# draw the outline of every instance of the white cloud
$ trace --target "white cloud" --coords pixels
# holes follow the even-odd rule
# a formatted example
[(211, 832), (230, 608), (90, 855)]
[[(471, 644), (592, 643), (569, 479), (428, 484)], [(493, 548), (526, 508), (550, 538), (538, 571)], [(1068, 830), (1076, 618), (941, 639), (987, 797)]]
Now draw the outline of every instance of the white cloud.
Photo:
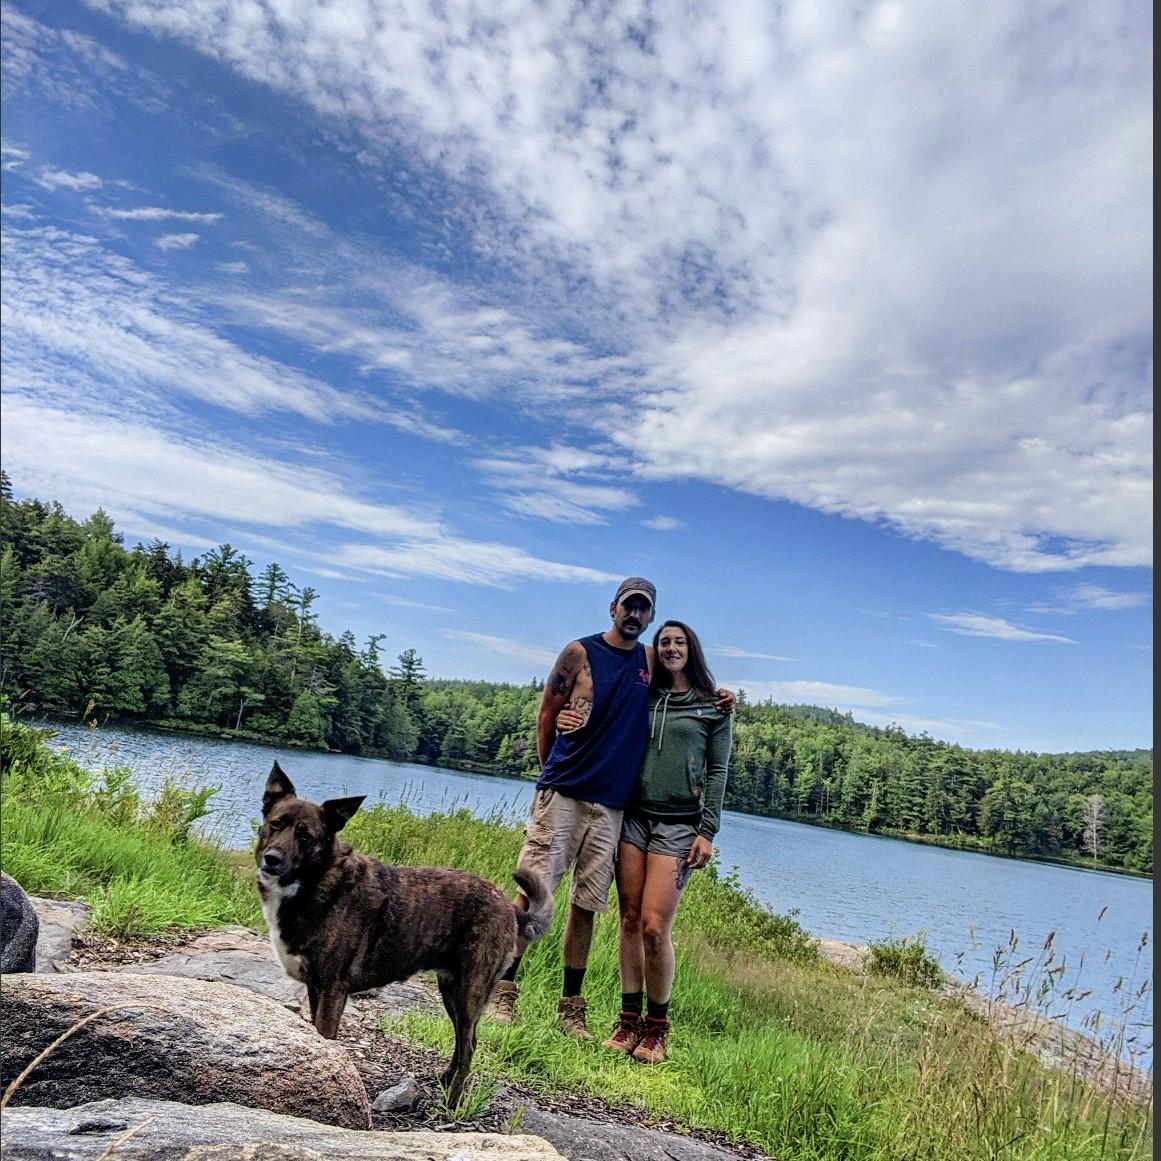
[[(419, 387), (510, 399), (592, 425), (644, 479), (695, 479), (892, 528), (999, 568), (1022, 572), (1150, 565), (1152, 557), (1151, 252), (1151, 22), (1141, 5), (1064, 3), (1049, 21), (1014, 1), (979, 8), (728, 4), (691, 5), (652, 21), (631, 7), (508, 5), (483, 22), (468, 5), (415, 10), (401, 3), (335, 9), (297, 0), (262, 9), (221, 0), (191, 0), (179, 6), (103, 0), (102, 10), (154, 35), (176, 37), (254, 81), (308, 104), (339, 137), (358, 139), (369, 178), (389, 184), (402, 166), (419, 187), (437, 182), (471, 194), (445, 218), (463, 252), (505, 275), (501, 294), (465, 290), (397, 265), (375, 280), (372, 260), (351, 264), (350, 296), (331, 301), (296, 298), (296, 289), (232, 302), (241, 316)], [(302, 246), (325, 252), (330, 241), (297, 208), (273, 198), (253, 208), (282, 218)], [(545, 511), (553, 519), (598, 519), (608, 508), (561, 493)], [(358, 295), (386, 295), (390, 310), (368, 311)], [(527, 512), (531, 493), (514, 490), (512, 505)], [(22, 24), (21, 50), (36, 39)]]
[(684, 526), (682, 521), (676, 518), (664, 515), (659, 515), (640, 521), (642, 525), (657, 531), (673, 531), (679, 529)]
[(453, 640), (465, 641), (490, 653), (512, 658), (535, 665), (541, 670), (547, 672), (555, 662), (556, 654), (552, 651), (495, 635), (459, 630), (444, 630), (443, 635)]
[(290, 367), (251, 353), (221, 336), (201, 316), (199, 304), (89, 237), (52, 229), (4, 229), (4, 308), (6, 390), (38, 391), (47, 402), (58, 400), (80, 408), (107, 409), (115, 396), (118, 408), (144, 406), (158, 412), (164, 395), (197, 399), (242, 413), (291, 412), (324, 424), (346, 417), (385, 420), (390, 411), (372, 412), (368, 401), (352, 391), (341, 392)]
[(75, 191), (93, 190), (103, 187), (103, 180), (97, 175), (87, 172), (70, 172), (51, 167), (41, 167), (34, 179), (36, 184), (47, 190), (65, 189)]
[(119, 220), (156, 222), (173, 220), (207, 224), (212, 224), (222, 220), (222, 213), (210, 212), (180, 211), (161, 207), (151, 206), (128, 209), (105, 208), (99, 211), (106, 217)]
[[(571, 583), (609, 582), (618, 578), (601, 570), (541, 559), (513, 545), (473, 540), (447, 533), (438, 512), (362, 501), (334, 475), (295, 463), (269, 459), (203, 438), (179, 438), (139, 423), (42, 407), (17, 393), (5, 398), (3, 458), (6, 470), (25, 492), (59, 499), (69, 511), (86, 512), (101, 506), (132, 535), (162, 519), (174, 525), (198, 518), (211, 519), (219, 529), (239, 526), (283, 532), (278, 547), (335, 568), (404, 577), (428, 577), (501, 587), (526, 579)], [(374, 544), (345, 541), (351, 534), (374, 537)], [(50, 463), (40, 453), (50, 441), (56, 453)], [(260, 531), (249, 538), (261, 541)]]
[(186, 233), (166, 234), (155, 240), (155, 245), (164, 250), (184, 250), (192, 247), (202, 239), (198, 233)]
[(1057, 634), (1041, 632), (1016, 625), (1002, 618), (980, 613), (964, 611), (950, 614), (930, 613), (926, 615), (938, 622), (948, 631), (963, 635), (993, 638), (1002, 640), (1023, 642), (1042, 641), (1075, 644), (1072, 638)]
[(855, 721), (882, 728), (897, 727), (912, 735), (926, 733), (934, 738), (975, 747), (987, 745), (987, 737), (995, 737), (997, 746), (1002, 743), (1005, 728), (993, 721), (931, 717), (882, 708), (902, 704), (904, 699), (873, 690), (830, 683), (806, 681), (788, 682), (759, 682), (730, 679), (721, 684), (736, 691), (744, 690), (748, 701), (753, 704), (768, 700), (776, 704), (811, 705), (850, 714)]
[(602, 524), (608, 522), (605, 513), (623, 511), (641, 504), (638, 495), (625, 488), (596, 482), (611, 466), (607, 457), (555, 445), (549, 448), (523, 448), (492, 456), (476, 458), (471, 464), (485, 482), (504, 493), (501, 502), (509, 511), (559, 523), (576, 524)]
[(721, 682), (727, 687), (735, 690), (744, 689), (750, 702), (769, 699), (782, 704), (806, 704), (824, 707), (883, 707), (901, 703), (904, 699), (872, 689), (814, 680), (773, 681), (746, 681), (735, 679)]
[(1150, 593), (1143, 591), (1115, 591), (1099, 585), (1083, 583), (1061, 591), (1056, 600), (1031, 606), (1029, 611), (1037, 613), (1049, 613), (1074, 614), (1082, 611), (1093, 610), (1115, 611), (1141, 607), (1147, 604), (1151, 598)]
[(450, 536), (400, 537), (395, 545), (349, 543), (338, 547), (332, 553), (337, 564), (393, 577), (422, 576), (451, 581), (505, 587), (521, 580), (537, 580), (571, 583), (604, 583), (619, 579), (613, 574), (582, 566), (540, 559), (512, 545), (468, 540)]
[(794, 661), (794, 658), (762, 652), (753, 651), (726, 644), (716, 644), (709, 647), (715, 654), (733, 658), (746, 658), (776, 661)]

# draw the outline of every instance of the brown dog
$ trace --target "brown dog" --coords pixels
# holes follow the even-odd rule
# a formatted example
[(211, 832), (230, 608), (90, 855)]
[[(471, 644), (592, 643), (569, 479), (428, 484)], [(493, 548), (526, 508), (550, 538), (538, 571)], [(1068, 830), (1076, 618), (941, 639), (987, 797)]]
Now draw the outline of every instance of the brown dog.
[(473, 874), (455, 869), (388, 866), (354, 850), (338, 836), (366, 796), (333, 799), (318, 805), (297, 797), (293, 784), (275, 761), (263, 794), (261, 826), (256, 849), (257, 880), (275, 954), (289, 976), (306, 984), (312, 1023), (324, 1038), (335, 1038), (348, 994), (406, 979), (425, 968), (435, 970), (443, 1002), (455, 1030), (455, 1050), (441, 1079), (453, 1107), (459, 1101), (475, 1052), (477, 1024), (494, 985), (520, 948), (545, 934), (552, 918), (552, 898), (543, 879), (518, 869), (514, 877), (530, 903), (528, 911), (519, 910), (496, 886)]

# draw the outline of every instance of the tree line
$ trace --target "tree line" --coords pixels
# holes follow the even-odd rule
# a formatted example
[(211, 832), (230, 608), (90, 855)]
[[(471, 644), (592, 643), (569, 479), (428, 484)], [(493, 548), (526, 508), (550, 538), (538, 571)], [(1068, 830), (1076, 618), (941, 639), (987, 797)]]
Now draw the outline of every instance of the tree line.
[[(520, 686), (430, 679), (416, 650), (404, 649), (390, 665), (384, 658), (385, 633), (359, 643), (349, 631), (333, 637), (317, 624), (318, 590), (298, 585), (274, 562), (260, 569), (227, 543), (188, 561), (159, 539), (128, 549), (103, 510), (77, 522), (58, 503), (14, 498), (10, 481), (0, 471), (0, 692), (16, 710), (127, 720), (523, 777), (536, 775), (535, 718), (543, 681)], [(1016, 855), (1054, 858), (1152, 873), (1152, 750), (1064, 754), (971, 750), (900, 730), (867, 726), (827, 708), (749, 702), (743, 689), (739, 694), (726, 807), (737, 811)]]

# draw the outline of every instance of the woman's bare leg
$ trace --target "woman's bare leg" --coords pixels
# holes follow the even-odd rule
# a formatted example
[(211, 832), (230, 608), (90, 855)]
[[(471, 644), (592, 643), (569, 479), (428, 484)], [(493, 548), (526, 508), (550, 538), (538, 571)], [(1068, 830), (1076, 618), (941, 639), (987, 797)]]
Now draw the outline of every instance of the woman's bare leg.
[(670, 1000), (675, 970), (675, 957), (671, 937), (672, 926), (682, 892), (679, 885), (684, 860), (669, 855), (651, 854), (646, 857), (645, 877), (640, 904), (640, 940), (643, 947), (645, 991), (651, 1003), (664, 1004)]
[(642, 940), (642, 893), (645, 885), (646, 869), (646, 854), (631, 843), (622, 842), (619, 845), (616, 872), (620, 919), (619, 936), (619, 954), (621, 989), (623, 993), (634, 993), (643, 991), (645, 976), (645, 952)]

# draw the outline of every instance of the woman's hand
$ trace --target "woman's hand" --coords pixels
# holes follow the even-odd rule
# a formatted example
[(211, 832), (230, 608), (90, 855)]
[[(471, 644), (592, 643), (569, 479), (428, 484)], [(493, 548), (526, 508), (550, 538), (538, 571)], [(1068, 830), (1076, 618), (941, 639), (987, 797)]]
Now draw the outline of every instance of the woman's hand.
[(577, 729), (584, 725), (587, 719), (587, 715), (572, 709), (566, 708), (561, 710), (556, 719), (556, 727), (558, 732), (567, 733)]
[(715, 702), (715, 708), (719, 711), (726, 714), (732, 714), (736, 705), (736, 696), (732, 690), (720, 686), (716, 691), (717, 699)]
[(713, 849), (711, 841), (703, 836), (698, 835), (692, 845), (686, 861), (687, 865), (692, 868), (700, 868), (708, 865), (712, 857)]

